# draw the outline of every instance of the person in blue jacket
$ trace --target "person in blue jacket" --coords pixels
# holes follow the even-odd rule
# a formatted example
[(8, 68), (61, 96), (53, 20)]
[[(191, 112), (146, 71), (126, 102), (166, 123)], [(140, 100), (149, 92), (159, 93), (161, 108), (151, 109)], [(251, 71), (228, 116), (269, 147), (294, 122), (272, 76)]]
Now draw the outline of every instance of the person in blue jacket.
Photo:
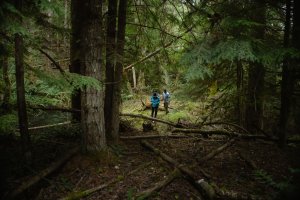
[(159, 105), (160, 101), (160, 98), (158, 94), (156, 93), (158, 92), (154, 92), (152, 96), (151, 97), (151, 105), (152, 109), (151, 116), (152, 117), (156, 118)]

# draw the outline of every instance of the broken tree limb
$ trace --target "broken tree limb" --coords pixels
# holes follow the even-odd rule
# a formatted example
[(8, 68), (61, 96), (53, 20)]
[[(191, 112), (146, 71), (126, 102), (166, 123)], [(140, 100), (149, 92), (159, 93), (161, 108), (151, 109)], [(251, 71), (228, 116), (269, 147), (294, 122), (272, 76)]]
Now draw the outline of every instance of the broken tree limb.
[[(40, 126), (34, 127), (29, 127), (28, 130), (35, 130), (47, 128), (59, 126), (70, 124), (71, 124), (71, 121), (67, 121), (65, 122), (59, 123), (47, 125)], [(15, 129), (18, 131), (20, 131), (20, 129)]]
[(210, 131), (199, 129), (187, 129), (179, 128), (175, 128), (170, 132), (175, 133), (179, 132), (186, 133), (197, 133), (202, 135), (206, 137), (209, 135), (214, 135), (212, 134), (220, 135), (231, 136), (235, 136), (234, 133), (229, 132), (224, 130), (210, 130)]
[(164, 187), (165, 187), (171, 183), (172, 181), (181, 176), (181, 175), (180, 171), (176, 168), (165, 178), (166, 179), (161, 181), (157, 183), (156, 183), (154, 187), (150, 188), (136, 194), (137, 199), (145, 199), (151, 196), (156, 192), (160, 190)]
[(39, 173), (28, 180), (29, 181), (24, 182), (15, 190), (9, 195), (9, 199), (13, 199), (17, 197), (23, 193), (25, 191), (31, 187), (36, 184), (43, 179), (51, 174), (56, 171), (73, 156), (79, 151), (79, 149), (78, 147), (73, 149), (68, 152), (61, 158), (57, 161), (53, 163), (47, 168), (43, 170)]
[(116, 181), (120, 181), (118, 179), (115, 179), (111, 180), (106, 183), (105, 183), (93, 188), (79, 192), (74, 193), (70, 195), (67, 197), (62, 198), (59, 200), (75, 200), (80, 199), (84, 197), (88, 196), (94, 193), (95, 193), (95, 192), (107, 187), (112, 184), (118, 182)]
[(120, 116), (124, 116), (138, 118), (146, 119), (159, 122), (161, 123), (168, 124), (168, 125), (176, 127), (177, 125), (177, 124), (167, 121), (159, 119), (146, 116), (139, 114), (135, 114), (124, 113), (120, 114)]
[[(116, 178), (109, 181), (105, 183), (100, 185), (93, 188), (78, 192), (72, 193), (66, 197), (64, 197), (58, 200), (76, 200), (81, 199), (90, 195), (94, 193), (111, 185), (112, 184), (116, 183), (122, 179), (124, 179), (124, 177), (120, 177), (122, 178)], [(147, 166), (151, 164), (151, 162), (145, 164), (143, 164), (139, 166), (139, 167), (132, 171), (127, 174), (127, 176), (131, 175), (137, 172), (142, 169), (143, 169)]]
[(136, 136), (121, 136), (120, 139), (128, 140), (143, 139), (148, 139), (163, 138), (189, 138), (189, 136), (181, 135), (140, 135)]
[[(170, 132), (175, 133), (179, 133), (177, 132), (186, 133), (193, 133), (200, 134), (206, 137), (206, 136), (211, 135), (222, 135), (232, 137), (237, 137), (241, 139), (252, 140), (260, 139), (262, 140), (269, 141), (278, 142), (278, 138), (273, 137), (271, 138), (264, 135), (255, 135), (241, 134), (224, 130), (210, 130), (210, 131), (199, 129), (187, 129), (179, 128), (175, 128)], [(288, 139), (287, 142), (294, 143), (300, 143), (300, 140), (298, 139)]]
[(209, 160), (217, 155), (223, 151), (228, 147), (232, 145), (234, 143), (235, 139), (234, 137), (233, 139), (232, 139), (223, 145), (211, 152), (205, 156), (201, 159), (200, 158), (200, 162), (201, 164)]
[(223, 124), (235, 127), (239, 129), (248, 134), (250, 134), (249, 131), (244, 128), (243, 127), (233, 123), (227, 122), (211, 122), (209, 123), (205, 123), (201, 125), (204, 126), (208, 126), (215, 125), (219, 125)]
[(38, 49), (41, 53), (45, 55), (55, 66), (60, 72), (61, 74), (65, 75), (66, 74), (62, 67), (59, 65), (59, 63), (54, 60), (48, 53), (41, 49)]
[(170, 163), (180, 170), (187, 179), (206, 199), (213, 199), (215, 198), (215, 194), (214, 190), (211, 185), (210, 185), (205, 181), (202, 179), (198, 180), (194, 177), (196, 177), (196, 173), (189, 169), (190, 168), (185, 167), (175, 160), (169, 156), (153, 146), (148, 142), (143, 140), (142, 142), (141, 140), (141, 145), (146, 148), (149, 149), (155, 153), (155, 154), (160, 156), (161, 158)]

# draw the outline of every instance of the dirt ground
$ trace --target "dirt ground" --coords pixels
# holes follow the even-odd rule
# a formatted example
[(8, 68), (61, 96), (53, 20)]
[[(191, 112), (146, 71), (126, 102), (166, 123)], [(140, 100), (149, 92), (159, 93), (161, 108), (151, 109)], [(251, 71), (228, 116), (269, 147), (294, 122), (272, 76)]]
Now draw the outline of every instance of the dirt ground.
[[(229, 137), (214, 136), (207, 138), (198, 137), (178, 138), (166, 138), (146, 139), (151, 144), (179, 162), (183, 166), (188, 167), (196, 173), (196, 179), (204, 179), (212, 185), (217, 187), (223, 191), (227, 191), (239, 195), (246, 195), (261, 199), (288, 199), (282, 196), (291, 188), (300, 184), (294, 182), (296, 176), (292, 169), (296, 171), (300, 169), (299, 146), (292, 144), (288, 146), (286, 150), (282, 151), (273, 143), (259, 140), (238, 140), (222, 152), (206, 162), (200, 164), (201, 158), (229, 141)], [(115, 180), (112, 184), (82, 199), (136, 199), (136, 194), (147, 189), (151, 188), (164, 179), (173, 171), (174, 167), (149, 150), (142, 147), (139, 140), (121, 140), (120, 145), (116, 146), (111, 146), (110, 151), (96, 155), (87, 155), (77, 154), (73, 157), (61, 168), (54, 174), (44, 179), (39, 185), (22, 195), (20, 199), (52, 200), (62, 198), (78, 192), (99, 186)], [(4, 194), (11, 191), (40, 170), (48, 166), (73, 147), (80, 145), (78, 136), (60, 134), (58, 129), (58, 133), (50, 137), (46, 136), (37, 138), (34, 142), (35, 146), (35, 159), (34, 168), (18, 168), (15, 152), (19, 145), (16, 140), (11, 139), (9, 143), (1, 139), (1, 157), (7, 157), (6, 166), (0, 171), (6, 172), (5, 179)], [(163, 199), (167, 200), (174, 199), (203, 199), (198, 191), (184, 177), (179, 177), (152, 195), (149, 199)], [(158, 131), (143, 132), (138, 129), (121, 133), (121, 136), (163, 134)], [(210, 178), (204, 178), (200, 169), (206, 172)]]

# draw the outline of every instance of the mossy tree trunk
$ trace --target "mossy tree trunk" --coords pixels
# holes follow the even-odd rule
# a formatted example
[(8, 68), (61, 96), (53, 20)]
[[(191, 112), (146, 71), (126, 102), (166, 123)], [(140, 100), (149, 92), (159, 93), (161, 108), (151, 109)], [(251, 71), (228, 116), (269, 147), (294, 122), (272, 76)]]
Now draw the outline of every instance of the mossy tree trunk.
[(116, 30), (117, 4), (118, 0), (110, 0), (108, 3), (107, 25), (106, 46), (106, 68), (105, 75), (106, 73), (105, 95), (105, 121), (106, 133), (109, 140), (112, 140), (113, 136), (112, 135), (112, 117), (113, 113), (112, 108), (113, 102), (113, 98), (115, 79), (114, 75), (115, 67), (115, 63), (116, 41)]
[[(291, 100), (292, 96), (294, 81), (293, 75), (289, 60), (285, 59), (283, 63), (282, 70), (281, 94), (281, 106), (280, 111), (279, 132), (279, 146), (284, 147), (286, 143), (287, 135), (287, 124), (289, 117)], [(284, 47), (289, 47), (290, 40), (291, 18), (291, 0), (286, 0), (286, 14), (284, 34)]]
[[(81, 10), (83, 16), (81, 20), (84, 22), (81, 27), (83, 36), (83, 39), (81, 49), (81, 55), (83, 59), (82, 66), (82, 74), (86, 76), (92, 77), (100, 81), (104, 80), (103, 79), (102, 50), (102, 1), (94, 0), (84, 1)], [(105, 133), (104, 110), (104, 91), (103, 87), (99, 90), (89, 87), (87, 87), (82, 90), (81, 99), (81, 106), (83, 137), (83, 150), (86, 152), (97, 152), (107, 148)]]
[(115, 143), (118, 142), (119, 138), (119, 131), (120, 117), (119, 112), (120, 114), (121, 93), (122, 71), (123, 73), (123, 60), (124, 50), (125, 40), (126, 20), (126, 16), (127, 0), (120, 0), (119, 4), (118, 23), (117, 44), (117, 55), (115, 71), (115, 77), (114, 92), (112, 108), (112, 133), (113, 139)]
[(11, 97), (11, 85), (8, 72), (8, 57), (7, 55), (3, 55), (1, 61), (3, 70), (4, 88), (4, 92), (3, 101), (1, 107), (2, 108), (4, 113), (9, 113), (11, 110), (11, 105), (10, 101)]
[[(26, 107), (25, 93), (24, 78), (24, 49), (23, 38), (21, 34), (20, 33), (16, 33), (14, 37), (15, 51), (15, 57), (16, 83), (17, 99), (18, 115), (19, 127), (20, 131), (22, 148), (22, 152), (24, 156), (24, 162), (28, 164), (31, 164), (32, 155), (31, 152), (31, 144), (30, 137), (28, 129), (28, 119)], [(16, 0), (15, 2), (15, 6), (22, 14), (23, 1), (21, 0)], [(20, 16), (18, 19), (21, 24), (22, 20)]]
[[(263, 115), (264, 93), (264, 87), (265, 69), (263, 64), (256, 62), (250, 64), (248, 74), (248, 87), (246, 105), (246, 114), (247, 118), (246, 121), (246, 125), (247, 129), (253, 132), (257, 131), (257, 129), (263, 128)], [(253, 37), (258, 40), (263, 40), (265, 33), (265, 29), (266, 19), (266, 6), (264, 1), (254, 0), (252, 1), (253, 7), (253, 14), (251, 17), (252, 20), (257, 23), (262, 24), (262, 26), (256, 27), (253, 33)]]
[[(83, 61), (83, 58), (81, 54), (83, 46), (83, 31), (82, 27), (83, 27), (85, 22), (86, 21), (82, 20), (84, 16), (82, 11), (81, 10), (85, 2), (85, 1), (76, 0), (72, 0), (71, 3), (71, 31), (70, 52), (70, 59), (71, 63), (69, 69), (71, 73), (75, 73), (80, 74), (81, 72), (82, 65)], [(71, 103), (72, 109), (80, 110), (81, 108), (81, 97), (80, 99), (81, 94), (80, 90), (75, 90), (77, 91), (74, 91), (71, 97)], [(76, 113), (72, 113), (72, 117), (74, 122), (80, 122), (81, 118), (81, 114), (82, 113), (78, 112)]]

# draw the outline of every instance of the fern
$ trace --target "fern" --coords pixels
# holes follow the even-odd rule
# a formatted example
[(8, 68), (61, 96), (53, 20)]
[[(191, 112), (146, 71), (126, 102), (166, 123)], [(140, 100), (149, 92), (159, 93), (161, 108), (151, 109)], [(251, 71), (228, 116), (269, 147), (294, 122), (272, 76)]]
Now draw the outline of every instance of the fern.
[(17, 118), (16, 114), (6, 114), (8, 115), (4, 115), (0, 116), (0, 133), (2, 134), (6, 134), (13, 133), (15, 131), (17, 124)]

